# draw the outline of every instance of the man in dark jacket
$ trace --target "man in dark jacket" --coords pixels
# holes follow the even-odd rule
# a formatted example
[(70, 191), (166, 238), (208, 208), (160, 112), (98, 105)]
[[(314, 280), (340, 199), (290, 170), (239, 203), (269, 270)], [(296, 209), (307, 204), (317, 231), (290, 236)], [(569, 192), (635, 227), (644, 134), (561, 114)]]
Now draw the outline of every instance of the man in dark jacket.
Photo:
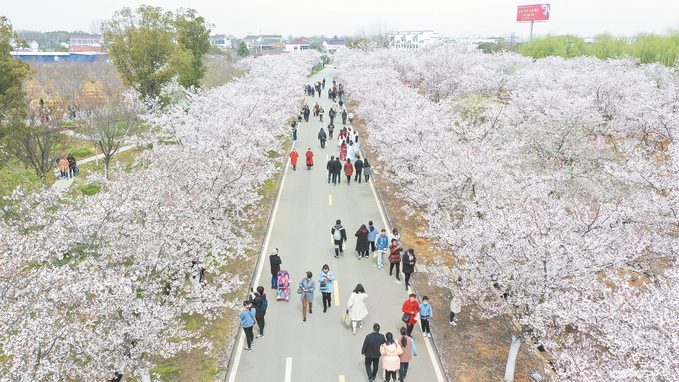
[(331, 177), (334, 172), (334, 162), (335, 164), (334, 156), (331, 156), (330, 160), (327, 163), (326, 167), (328, 171), (328, 183), (332, 182), (331, 181)]
[(259, 334), (255, 337), (258, 339), (264, 337), (264, 332), (265, 320), (264, 318), (268, 304), (266, 296), (264, 292), (264, 286), (258, 286), (255, 293), (251, 288), (251, 293), (248, 299), (252, 304), (256, 310), (255, 319), (257, 323), (259, 330)]
[(379, 363), (381, 345), (386, 342), (384, 335), (379, 334), (380, 326), (377, 322), (373, 326), (373, 332), (367, 335), (363, 344), (361, 354), (365, 356), (365, 365), (368, 378), (370, 382), (374, 382), (377, 374)]
[(328, 140), (331, 140), (333, 136), (334, 126), (334, 124), (332, 122), (327, 126), (328, 130)]
[(345, 108), (342, 112), (341, 117), (342, 115), (342, 121), (343, 125), (346, 125), (347, 115), (348, 115), (346, 111), (346, 110)]
[(361, 183), (362, 176), (363, 162), (360, 158), (360, 155), (356, 155), (356, 160), (354, 163), (355, 174), (354, 181), (358, 181), (358, 183)]
[(332, 124), (336, 115), (336, 111), (332, 108), (331, 107), (328, 113), (330, 119), (330, 123)]
[(341, 174), (342, 168), (343, 166), (338, 156), (335, 160), (333, 170), (333, 182), (336, 187), (337, 181), (341, 182)]
[(345, 228), (341, 224), (341, 220), (338, 219), (335, 226), (331, 229), (331, 233), (333, 236), (335, 251), (335, 258), (339, 258), (339, 254), (343, 254), (343, 244), (347, 239)]
[(280, 265), (283, 263), (278, 254), (278, 250), (277, 248), (273, 250), (270, 256), (270, 264), (272, 277), (271, 282), (271, 289), (278, 289), (278, 280), (277, 275), (280, 270)]
[(325, 145), (327, 137), (325, 130), (321, 127), (319, 132), (318, 134), (318, 138), (320, 142), (321, 146), (321, 148), (325, 148)]

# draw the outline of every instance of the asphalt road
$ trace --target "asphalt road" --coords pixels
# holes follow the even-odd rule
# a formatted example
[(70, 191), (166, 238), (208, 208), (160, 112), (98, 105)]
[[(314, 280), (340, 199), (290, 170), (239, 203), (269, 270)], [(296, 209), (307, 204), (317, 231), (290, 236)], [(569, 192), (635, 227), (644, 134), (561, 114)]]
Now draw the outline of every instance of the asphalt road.
[[(264, 285), (269, 302), (266, 318), (265, 337), (254, 341), (253, 352), (243, 351), (245, 338), (241, 329), (226, 381), (233, 382), (248, 382), (367, 381), (361, 347), (374, 322), (381, 324), (381, 333), (392, 332), (397, 339), (401, 325), (401, 307), (408, 295), (402, 282), (397, 284), (394, 277), (389, 277), (388, 265), (378, 270), (374, 258), (357, 260), (354, 233), (371, 219), (378, 230), (385, 228), (390, 232), (376, 199), (372, 185), (353, 183), (348, 186), (343, 175), (343, 183), (336, 186), (327, 183), (326, 163), (330, 156), (340, 154), (336, 139), (328, 141), (325, 149), (321, 148), (317, 136), (319, 129), (329, 123), (328, 112), (333, 101), (327, 99), (327, 86), (331, 86), (335, 69), (325, 69), (309, 79), (309, 84), (326, 78), (326, 87), (321, 97), (306, 98), (311, 108), (317, 102), (325, 108), (324, 123), (310, 115), (310, 123), (302, 122), (294, 146), (300, 154), (297, 171), (293, 171), (288, 159), (278, 199), (273, 211), (273, 223), (267, 236), (262, 254), (265, 258), (258, 267), (255, 277), (256, 285)], [(318, 289), (317, 275), (324, 264), (328, 264), (336, 278), (332, 307), (323, 313), (321, 293), (316, 290), (313, 314), (307, 314), (307, 322), (303, 322), (301, 303), (296, 292), (297, 286), (307, 270), (312, 272)], [(431, 339), (423, 337), (418, 325), (413, 333), (419, 355), (411, 362), (407, 380), (444, 382), (436, 354), (432, 355)], [(368, 315), (363, 326), (355, 336), (341, 320), (341, 314), (353, 289), (358, 283), (362, 283), (368, 295), (367, 303)], [(281, 268), (289, 272), (292, 280), (290, 301), (276, 301), (276, 291), (270, 288), (270, 270), (268, 258), (272, 248), (278, 248), (283, 263)], [(335, 259), (330, 229), (340, 218), (349, 238), (344, 256)], [(309, 147), (314, 153), (315, 166), (308, 172), (304, 163), (304, 154)], [(341, 118), (336, 118), (335, 136), (342, 126)], [(379, 379), (383, 376), (380, 363)]]

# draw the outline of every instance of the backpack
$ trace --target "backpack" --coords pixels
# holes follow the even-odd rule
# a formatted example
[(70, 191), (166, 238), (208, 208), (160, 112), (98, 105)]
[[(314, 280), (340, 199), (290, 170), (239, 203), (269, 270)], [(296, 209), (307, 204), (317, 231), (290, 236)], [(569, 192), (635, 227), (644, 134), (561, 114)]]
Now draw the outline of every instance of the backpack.
[(266, 311), (266, 310), (268, 307), (268, 302), (266, 298), (261, 296), (259, 297), (263, 300), (261, 308), (262, 311)]
[(342, 236), (340, 230), (341, 229), (334, 228), (335, 230), (333, 236), (333, 237), (335, 241), (339, 241), (342, 240)]

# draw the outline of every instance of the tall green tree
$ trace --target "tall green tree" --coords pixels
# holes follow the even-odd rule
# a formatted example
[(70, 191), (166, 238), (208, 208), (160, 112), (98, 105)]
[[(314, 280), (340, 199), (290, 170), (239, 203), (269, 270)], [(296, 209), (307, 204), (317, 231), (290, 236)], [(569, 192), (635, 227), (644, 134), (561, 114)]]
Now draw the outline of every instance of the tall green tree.
[(209, 26), (202, 17), (198, 17), (194, 9), (180, 10), (177, 17), (171, 12), (164, 12), (162, 8), (143, 5), (134, 11), (127, 7), (115, 12), (112, 18), (102, 24), (102, 37), (114, 64), (119, 72), (124, 84), (138, 91), (144, 100), (158, 99), (163, 103), (169, 101), (161, 96), (161, 89), (176, 78), (182, 86), (200, 86), (200, 80), (206, 74), (200, 60), (209, 47)]
[(197, 15), (196, 11), (192, 9), (185, 10), (178, 9), (174, 25), (177, 31), (176, 41), (191, 53), (191, 60), (190, 67), (185, 70), (179, 72), (179, 85), (186, 87), (200, 87), (202, 78), (206, 75), (206, 69), (203, 63), (203, 56), (208, 53), (210, 48), (209, 37), (213, 25), (206, 22), (204, 18)]
[[(25, 101), (26, 94), (22, 88), (23, 82), (32, 75), (28, 64), (20, 60), (14, 60), (11, 54), (13, 48), (11, 44), (17, 37), (9, 19), (4, 16), (0, 16), (0, 140), (2, 140), (15, 128), (21, 125), (27, 116), (27, 105)], [(20, 44), (26, 44), (22, 41), (16, 41)]]
[(244, 41), (241, 41), (241, 42), (238, 47), (237, 52), (238, 55), (242, 57), (245, 57), (249, 55), (249, 51)]
[(593, 55), (600, 59), (606, 59), (616, 57), (621, 57), (627, 54), (627, 46), (626, 42), (620, 39), (616, 39), (609, 33), (603, 33), (595, 36), (592, 44), (589, 50)]

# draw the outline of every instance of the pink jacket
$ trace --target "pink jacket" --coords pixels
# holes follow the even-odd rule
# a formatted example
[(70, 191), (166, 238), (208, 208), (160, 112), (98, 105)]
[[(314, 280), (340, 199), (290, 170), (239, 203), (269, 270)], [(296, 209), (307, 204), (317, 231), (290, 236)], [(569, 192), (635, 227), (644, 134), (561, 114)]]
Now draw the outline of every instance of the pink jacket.
[(383, 356), (383, 369), (390, 371), (398, 371), (400, 368), (400, 356), (403, 352), (401, 346), (396, 342), (389, 345), (382, 344), (380, 348), (380, 352)]

